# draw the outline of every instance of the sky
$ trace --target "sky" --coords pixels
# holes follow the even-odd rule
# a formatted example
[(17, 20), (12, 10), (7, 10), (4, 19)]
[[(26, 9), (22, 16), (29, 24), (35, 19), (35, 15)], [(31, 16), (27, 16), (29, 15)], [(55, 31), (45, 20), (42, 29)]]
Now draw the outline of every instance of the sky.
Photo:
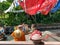
[(7, 1), (5, 0), (0, 0), (0, 2)]

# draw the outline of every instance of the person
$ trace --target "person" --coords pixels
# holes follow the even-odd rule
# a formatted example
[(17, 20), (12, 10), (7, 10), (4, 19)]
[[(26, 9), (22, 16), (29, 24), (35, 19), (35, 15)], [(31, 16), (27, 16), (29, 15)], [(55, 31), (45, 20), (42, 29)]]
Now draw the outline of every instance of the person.
[(0, 26), (0, 34), (3, 33), (4, 33), (4, 31), (3, 27)]
[(7, 38), (5, 34), (4, 29), (1, 25), (0, 28), (0, 40), (6, 40)]
[[(39, 40), (41, 42), (41, 41), (47, 41), (49, 37), (52, 37), (56, 35), (49, 31), (44, 31), (44, 32), (41, 32), (39, 28), (37, 28), (31, 33), (30, 38), (30, 39), (35, 41), (35, 40)], [(40, 39), (40, 40), (39, 39)], [(37, 42), (38, 42), (38, 41)]]
[(35, 29), (31, 34), (30, 37), (30, 41), (31, 39), (34, 43), (34, 45), (44, 45), (44, 42), (42, 41), (43, 37), (42, 39), (42, 32), (38, 30), (40, 29)]
[(24, 24), (23, 22), (22, 27), (24, 28), (22, 28), (26, 36), (28, 34), (29, 30), (28, 24)]
[(24, 32), (26, 31), (25, 27), (25, 23), (22, 24), (23, 27), (22, 28)]
[(17, 30), (18, 28), (18, 26), (14, 26), (14, 30)]
[(36, 25), (34, 24), (32, 24), (30, 29), (29, 30), (29, 34), (30, 34), (36, 29)]
[(11, 35), (14, 39), (16, 41), (26, 41), (25, 36), (25, 34), (22, 30), (22, 25), (19, 25), (17, 30), (14, 31)]

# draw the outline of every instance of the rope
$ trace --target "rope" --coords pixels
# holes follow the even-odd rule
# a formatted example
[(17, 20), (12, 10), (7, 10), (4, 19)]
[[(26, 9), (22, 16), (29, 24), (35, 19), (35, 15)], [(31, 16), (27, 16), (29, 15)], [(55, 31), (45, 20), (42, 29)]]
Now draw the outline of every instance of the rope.
[(15, 10), (17, 11), (12, 10), (14, 11), (8, 11), (10, 12), (17, 13), (24, 12), (24, 10)]
[(37, 22), (33, 16), (31, 16), (35, 23), (36, 25), (37, 23)]
[(24, 0), (24, 5), (25, 11), (26, 13), (26, 7), (25, 0)]

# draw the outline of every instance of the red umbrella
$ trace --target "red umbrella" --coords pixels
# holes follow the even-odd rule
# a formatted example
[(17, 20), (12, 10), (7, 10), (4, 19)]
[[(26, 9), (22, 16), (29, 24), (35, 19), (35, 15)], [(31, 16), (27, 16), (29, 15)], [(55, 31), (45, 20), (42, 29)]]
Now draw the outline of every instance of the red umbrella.
[(21, 7), (22, 5), (22, 7), (25, 11), (27, 13), (31, 15), (33, 15), (37, 13), (37, 12), (40, 8), (42, 4), (45, 0), (23, 0), (21, 3), (20, 0), (19, 1)]
[(57, 1), (58, 0), (23, 0), (22, 2), (19, 0), (20, 6), (22, 6), (22, 7), (25, 11), (27, 13), (31, 15), (35, 15), (39, 10), (42, 14), (47, 15), (52, 8), (56, 5)]
[(55, 6), (58, 1), (59, 0), (45, 0), (45, 1), (41, 6), (39, 10), (42, 14), (47, 15), (51, 9)]

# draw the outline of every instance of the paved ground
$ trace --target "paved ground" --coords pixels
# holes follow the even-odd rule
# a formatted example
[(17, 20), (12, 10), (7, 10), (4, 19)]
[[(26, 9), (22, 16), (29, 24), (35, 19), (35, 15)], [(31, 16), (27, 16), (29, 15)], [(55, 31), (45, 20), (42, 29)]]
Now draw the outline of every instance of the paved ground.
[[(59, 41), (60, 43), (60, 37), (56, 36), (52, 36), (54, 37), (49, 37), (46, 41), (46, 42), (55, 41)], [(60, 33), (60, 30), (50, 30), (48, 33), (50, 32), (54, 34), (59, 33)], [(8, 35), (7, 34), (8, 39), (5, 41), (14, 41), (12, 37)], [(29, 35), (31, 34), (27, 35), (26, 36), (26, 40), (28, 41), (32, 41), (29, 39)]]

